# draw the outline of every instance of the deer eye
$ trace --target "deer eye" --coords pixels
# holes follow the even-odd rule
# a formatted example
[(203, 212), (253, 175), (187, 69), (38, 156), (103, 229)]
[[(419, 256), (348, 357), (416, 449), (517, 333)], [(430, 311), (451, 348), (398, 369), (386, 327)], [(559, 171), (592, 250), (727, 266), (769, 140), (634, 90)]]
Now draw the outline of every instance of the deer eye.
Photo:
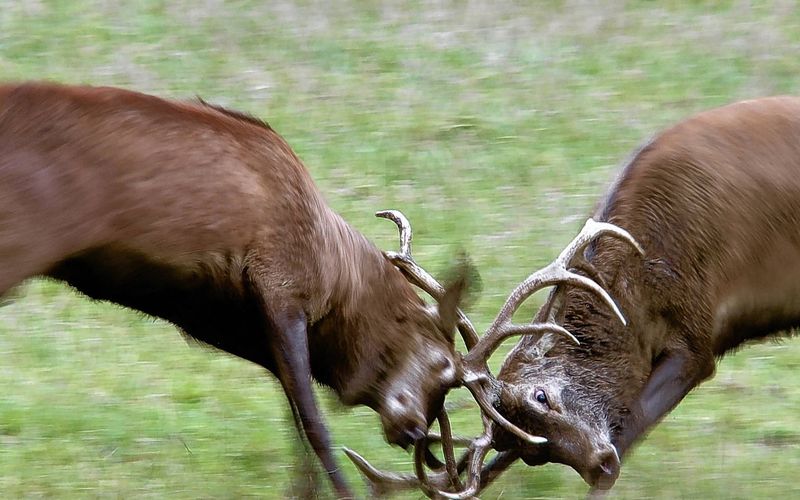
[(534, 394), (534, 399), (538, 402), (549, 407), (549, 404), (547, 396), (544, 390), (541, 389), (537, 389)]

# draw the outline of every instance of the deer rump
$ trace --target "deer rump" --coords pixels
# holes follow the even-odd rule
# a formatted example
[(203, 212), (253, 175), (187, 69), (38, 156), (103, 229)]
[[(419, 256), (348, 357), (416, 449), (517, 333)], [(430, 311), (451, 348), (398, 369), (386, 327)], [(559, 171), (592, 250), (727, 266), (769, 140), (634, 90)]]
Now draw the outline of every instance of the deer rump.
[[(602, 199), (594, 217), (553, 263), (531, 275), (512, 293), (495, 322), (508, 318), (536, 288), (554, 287), (531, 324), (507, 329), (528, 331), (506, 357), (496, 380), (488, 374), (463, 378), (482, 380), (483, 392), (484, 433), (468, 442), (468, 450), (456, 462), (448, 424), (441, 436), (447, 469), (417, 452), (415, 476), (380, 472), (352, 451), (349, 456), (379, 492), (418, 486), (431, 497), (472, 498), (518, 459), (532, 466), (554, 461), (572, 466), (593, 489), (609, 489), (618, 477), (622, 459), (634, 444), (695, 387), (714, 374), (716, 360), (744, 343), (790, 332), (800, 321), (800, 97), (773, 97), (738, 103), (701, 113), (661, 133), (637, 152)], [(464, 359), (467, 374), (472, 362), (485, 362), (480, 343), (498, 334), (494, 325)], [(619, 311), (604, 293), (575, 279), (575, 274), (601, 285), (619, 307)], [(483, 466), (490, 447), (499, 453)], [(567, 274), (551, 276), (552, 268), (559, 267)], [(458, 475), (466, 473), (466, 487)]]
[(353, 496), (330, 450), (330, 439), (311, 389), (311, 377), (333, 389), (344, 403), (368, 405), (379, 413), (388, 441), (406, 447), (425, 430), (438, 413), (446, 391), (456, 382), (453, 320), (464, 281), (458, 278), (442, 295), (449, 308), (427, 306), (401, 274), (383, 254), (328, 207), (296, 154), (267, 124), (249, 116), (199, 102), (173, 102), (121, 89), (30, 83), (0, 87), (0, 295), (31, 276), (45, 276), (65, 281), (92, 298), (115, 302), (170, 321), (193, 338), (263, 366), (279, 378), (298, 425), (322, 462), (339, 497)]

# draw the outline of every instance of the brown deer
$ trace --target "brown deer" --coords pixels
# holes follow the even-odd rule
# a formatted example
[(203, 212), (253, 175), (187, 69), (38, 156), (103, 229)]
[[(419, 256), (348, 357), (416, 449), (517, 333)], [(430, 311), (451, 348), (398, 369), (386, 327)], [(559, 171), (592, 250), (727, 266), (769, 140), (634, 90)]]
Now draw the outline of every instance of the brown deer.
[(453, 336), (463, 276), (441, 294), (438, 309), (427, 306), (391, 261), (329, 208), (298, 157), (270, 126), (249, 116), (200, 102), (173, 102), (121, 89), (62, 86), (46, 82), (0, 86), (0, 295), (30, 276), (44, 276), (64, 281), (90, 297), (114, 302), (169, 321), (193, 339), (261, 365), (278, 376), (297, 422), (322, 463), (339, 497), (352, 496), (331, 452), (329, 435), (312, 393), (312, 377), (332, 389), (346, 405), (368, 405), (378, 412), (388, 441), (405, 447), (420, 438), (439, 412), (446, 391), (458, 380)]
[(514, 449), (530, 466), (551, 461), (569, 464), (594, 488), (610, 489), (619, 474), (620, 461), (635, 443), (695, 387), (715, 374), (715, 361), (744, 343), (787, 333), (800, 324), (800, 270), (800, 223), (800, 98), (776, 97), (742, 102), (701, 113), (661, 133), (633, 156), (597, 209), (596, 218), (625, 228), (642, 246), (644, 258), (614, 240), (597, 240), (585, 254), (598, 280), (604, 283), (628, 318), (627, 327), (608, 315), (593, 297), (574, 287), (553, 293), (542, 311), (555, 310), (560, 324), (581, 341), (577, 346), (545, 337), (523, 339), (508, 356), (498, 376), (503, 385), (496, 403), (508, 419), (549, 439), (547, 444), (536, 447), (524, 445), (499, 428), (494, 445), (500, 449)]
[[(595, 213), (595, 218), (625, 228), (641, 246), (641, 254), (620, 239), (596, 239), (569, 257), (567, 267), (593, 278), (607, 288), (625, 314), (628, 323), (620, 322), (594, 294), (565, 282), (556, 286), (533, 321), (559, 325), (575, 336), (574, 341), (548, 333), (523, 337), (509, 354), (487, 396), (500, 413), (518, 427), (547, 439), (542, 443), (524, 442), (497, 425), (469, 444), (484, 455), (490, 446), (501, 451), (487, 466), (469, 463), (471, 489), (458, 493), (444, 472), (413, 478), (382, 474), (356, 459), (361, 470), (382, 487), (397, 487), (414, 483), (448, 497), (465, 498), (483, 488), (518, 458), (530, 465), (558, 462), (572, 466), (593, 489), (609, 489), (618, 478), (621, 457), (695, 387), (714, 374), (716, 360), (744, 343), (788, 333), (800, 325), (800, 193), (800, 98), (774, 97), (737, 103), (701, 113), (661, 133), (638, 151), (626, 165)], [(474, 453), (467, 453), (455, 467), (461, 473)]]

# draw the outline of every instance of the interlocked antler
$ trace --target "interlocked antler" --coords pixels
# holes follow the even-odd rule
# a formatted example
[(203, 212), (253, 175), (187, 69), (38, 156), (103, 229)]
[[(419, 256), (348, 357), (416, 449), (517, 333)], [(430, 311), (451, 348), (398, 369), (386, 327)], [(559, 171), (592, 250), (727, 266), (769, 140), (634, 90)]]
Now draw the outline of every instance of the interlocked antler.
[[(619, 239), (629, 244), (642, 255), (643, 250), (628, 232), (611, 224), (599, 222), (589, 219), (579, 234), (551, 264), (533, 273), (511, 293), (492, 324), (480, 340), (463, 359), (463, 383), (472, 392), (483, 392), (482, 384), (495, 380), (486, 366), (487, 360), (505, 339), (512, 336), (531, 334), (559, 334), (578, 344), (579, 342), (573, 335), (555, 322), (556, 311), (551, 309), (538, 316), (533, 323), (519, 325), (512, 323), (512, 317), (524, 301), (537, 291), (550, 286), (556, 286), (561, 290), (565, 284), (584, 288), (598, 295), (612, 310), (624, 325), (626, 320), (609, 294), (594, 281), (570, 270), (574, 268), (586, 269), (591, 274), (597, 275), (593, 267), (585, 258), (584, 252), (589, 243), (599, 236), (608, 235)], [(481, 396), (475, 396), (482, 408), (492, 405)]]
[[(449, 482), (448, 473), (441, 471), (435, 471), (431, 474), (424, 476), (425, 481), (421, 482), (418, 476), (413, 474), (401, 474), (381, 471), (372, 466), (367, 460), (357, 453), (347, 448), (343, 448), (346, 454), (369, 482), (371, 497), (379, 497), (404, 490), (417, 489), (422, 490), (426, 495), (432, 498), (470, 498), (487, 486), (498, 477), (520, 457), (515, 450), (504, 451), (499, 453), (488, 463), (482, 466), (479, 481), (473, 481), (476, 486), (461, 490), (457, 493), (448, 493), (443, 490), (453, 487), (453, 483)], [(462, 473), (467, 465), (470, 452), (466, 452), (457, 463), (457, 473)], [(420, 470), (420, 461), (416, 460), (417, 453), (415, 448), (415, 470)]]
[[(585, 248), (596, 238), (607, 234), (629, 244), (642, 255), (643, 250), (628, 232), (614, 225), (589, 219), (580, 233), (552, 263), (532, 274), (511, 293), (492, 324), (479, 340), (473, 326), (459, 309), (458, 326), (469, 352), (461, 361), (461, 382), (472, 394), (482, 411), (483, 432), (470, 442), (468, 450), (454, 466), (452, 438), (449, 434), (449, 421), (444, 413), (440, 420), (446, 469), (429, 476), (425, 473), (423, 461), (428, 439), (422, 439), (415, 444), (415, 463), (416, 477), (380, 472), (353, 451), (346, 450), (348, 455), (379, 491), (389, 491), (414, 485), (419, 487), (430, 497), (443, 497), (457, 499), (470, 498), (479, 492), (483, 485), (482, 476), (495, 478), (499, 472), (485, 467), (483, 463), (492, 443), (491, 423), (495, 423), (528, 443), (537, 444), (546, 442), (545, 438), (531, 435), (510, 422), (494, 408), (493, 400), (499, 393), (501, 384), (488, 370), (487, 360), (504, 340), (512, 336), (540, 333), (544, 351), (554, 343), (553, 334), (561, 335), (576, 343), (577, 339), (565, 329), (556, 323), (564, 290), (569, 285), (581, 287), (598, 295), (625, 325), (625, 319), (609, 294), (596, 282), (571, 270), (578, 269), (595, 278), (598, 274), (584, 256)], [(400, 231), (401, 252), (386, 252), (387, 257), (402, 271), (408, 280), (438, 300), (444, 295), (444, 288), (411, 258), (411, 226), (400, 211), (383, 211), (375, 215), (395, 221)], [(537, 291), (555, 285), (553, 300), (538, 314), (533, 323), (521, 325), (512, 323), (513, 315), (525, 300)], [(503, 470), (516, 459), (516, 455), (500, 454), (504, 460), (494, 461), (489, 465), (505, 464)], [(467, 468), (467, 485), (462, 489), (458, 475)], [(445, 489), (457, 488), (459, 493), (449, 493)]]
[[(435, 299), (439, 300), (444, 294), (444, 287), (440, 284), (426, 271), (416, 264), (411, 255), (411, 241), (413, 235), (410, 224), (406, 218), (401, 212), (394, 210), (376, 212), (376, 216), (392, 220), (397, 225), (400, 232), (401, 248), (400, 253), (392, 252), (385, 252), (388, 258), (400, 269), (410, 282), (429, 294)], [(494, 380), (485, 365), (483, 370), (473, 368), (462, 380), (462, 384), (466, 386), (477, 400), (483, 412), (488, 414), (490, 418), (524, 441), (534, 444), (546, 442), (544, 438), (531, 435), (520, 429), (506, 419), (488, 402), (487, 398), (480, 396), (484, 393), (481, 384)], [(472, 324), (459, 308), (457, 326), (471, 355), (477, 349), (490, 355), (499, 344), (487, 349), (485, 345), (486, 336), (478, 341), (478, 336)], [(556, 327), (565, 332), (564, 328)], [(475, 365), (474, 360), (469, 366)], [(533, 332), (520, 332), (520, 334)], [(506, 334), (502, 339), (510, 335)], [(479, 346), (484, 343), (484, 347)]]
[[(432, 474), (425, 473), (424, 455), (429, 439), (423, 439), (415, 443), (415, 475), (386, 472), (378, 470), (359, 454), (349, 449), (343, 448), (346, 454), (368, 480), (371, 493), (376, 497), (403, 490), (420, 489), (430, 498), (446, 498), (456, 500), (463, 500), (472, 498), (495, 479), (519, 458), (517, 450), (509, 450), (498, 453), (488, 464), (484, 464), (485, 459), (491, 448), (492, 442), (491, 420), (484, 414), (482, 418), (484, 431), (478, 436), (470, 440), (446, 438), (443, 431), (441, 438), (443, 451), (445, 455), (445, 470), (434, 470)], [(454, 444), (469, 445), (467, 450), (456, 462), (453, 454)], [(458, 476), (467, 470), (467, 483), (465, 487)]]
[[(438, 418), (441, 434), (428, 433), (427, 437), (416, 442), (414, 451), (415, 465), (415, 475), (391, 473), (380, 471), (374, 467), (358, 453), (345, 447), (344, 451), (351, 460), (369, 481), (372, 496), (382, 496), (388, 493), (408, 489), (420, 489), (432, 498), (436, 498), (440, 491), (451, 488), (460, 490), (464, 488), (459, 476), (466, 466), (467, 453), (456, 462), (453, 451), (455, 444), (468, 445), (472, 441), (462, 438), (454, 438), (452, 434), (449, 419), (444, 408)], [(431, 476), (425, 472), (425, 453), (429, 444), (435, 441), (441, 441), (445, 459), (445, 463), (442, 470), (435, 471)]]

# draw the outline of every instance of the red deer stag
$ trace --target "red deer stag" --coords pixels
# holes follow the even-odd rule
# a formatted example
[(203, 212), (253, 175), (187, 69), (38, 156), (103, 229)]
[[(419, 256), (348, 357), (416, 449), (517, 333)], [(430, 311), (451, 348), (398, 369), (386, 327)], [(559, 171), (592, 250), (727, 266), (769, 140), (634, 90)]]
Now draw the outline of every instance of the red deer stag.
[[(744, 343), (786, 334), (800, 325), (800, 275), (790, 263), (800, 261), (800, 97), (774, 97), (742, 102), (701, 113), (661, 133), (634, 154), (600, 204), (594, 218), (623, 227), (641, 244), (641, 256), (626, 243), (610, 239), (594, 241), (569, 265), (605, 286), (625, 313), (628, 324), (620, 323), (594, 295), (565, 283), (555, 287), (534, 320), (556, 323), (573, 334), (577, 342), (564, 341), (550, 333), (523, 337), (506, 358), (490, 395), (499, 412), (520, 428), (546, 438), (545, 444), (524, 443), (502, 428), (493, 427), (493, 446), (501, 452), (476, 475), (476, 493), (518, 458), (531, 466), (557, 461), (571, 466), (595, 489), (610, 489), (618, 477), (621, 457), (695, 387), (714, 375), (716, 360)], [(361, 461), (360, 468), (383, 488), (407, 485), (412, 479), (395, 475), (382, 475)], [(445, 474), (423, 477), (426, 489), (448, 487)], [(476, 439), (470, 446), (486, 445)]]
[(527, 446), (499, 428), (494, 447), (516, 451), (529, 466), (554, 461), (572, 466), (593, 488), (610, 489), (618, 477), (621, 460), (635, 443), (695, 387), (715, 374), (715, 361), (745, 342), (783, 334), (800, 325), (800, 276), (791, 263), (800, 261), (800, 98), (776, 97), (742, 102), (701, 113), (661, 133), (635, 154), (598, 207), (595, 218), (624, 227), (642, 246), (644, 258), (612, 240), (600, 240), (588, 248), (586, 258), (593, 270), (590, 274), (607, 287), (629, 319), (626, 327), (608, 316), (593, 297), (576, 288), (556, 289), (539, 313), (554, 314), (560, 324), (576, 336), (581, 344), (567, 344), (548, 336), (522, 339), (505, 361), (498, 378), (504, 383), (497, 400), (499, 411), (518, 425), (549, 438), (547, 445)]
[(378, 411), (388, 441), (405, 446), (420, 438), (440, 410), (446, 390), (458, 380), (453, 337), (462, 278), (443, 294), (437, 311), (426, 305), (390, 260), (328, 207), (303, 165), (284, 140), (265, 123), (245, 115), (200, 102), (180, 103), (119, 89), (63, 86), (47, 82), (0, 86), (0, 295), (30, 276), (44, 276), (64, 281), (92, 298), (114, 302), (172, 322), (191, 338), (258, 364), (275, 374), (283, 386), (296, 420), (328, 474), (339, 497), (352, 496), (331, 452), (329, 435), (313, 395), (311, 377), (333, 389), (345, 405), (364, 404)]

